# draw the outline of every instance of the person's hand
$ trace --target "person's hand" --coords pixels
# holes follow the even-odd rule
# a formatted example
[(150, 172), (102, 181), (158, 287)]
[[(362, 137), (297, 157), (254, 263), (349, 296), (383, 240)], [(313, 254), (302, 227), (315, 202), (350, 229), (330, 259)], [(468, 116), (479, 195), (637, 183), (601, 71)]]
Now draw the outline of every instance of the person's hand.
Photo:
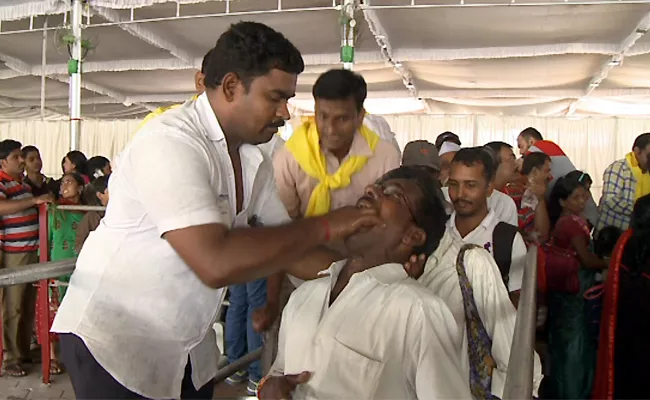
[(49, 193), (34, 198), (34, 202), (38, 207), (38, 205), (47, 204), (54, 202), (54, 196), (50, 193)]
[(305, 383), (309, 380), (311, 373), (307, 372), (303, 372), (296, 375), (287, 375), (275, 377), (269, 377), (263, 384), (259, 393), (259, 400), (279, 400), (290, 399), (293, 391), (294, 391), (297, 385)]
[(542, 179), (538, 178), (530, 178), (529, 181), (528, 187), (535, 196), (539, 199), (545, 198), (545, 194), (547, 190), (548, 182), (544, 182)]
[(424, 254), (420, 254), (419, 256), (413, 255), (410, 258), (404, 265), (404, 269), (408, 275), (410, 277), (417, 280), (423, 274), (427, 258)]
[(268, 330), (272, 325), (278, 317), (279, 309), (277, 304), (268, 303), (262, 307), (255, 310), (252, 315), (252, 323), (253, 327), (256, 332), (264, 332)]
[(382, 223), (378, 217), (375, 209), (367, 208), (363, 208), (348, 206), (333, 211), (322, 217), (325, 220), (329, 230), (329, 240), (332, 241), (345, 238), (362, 230), (368, 230)]

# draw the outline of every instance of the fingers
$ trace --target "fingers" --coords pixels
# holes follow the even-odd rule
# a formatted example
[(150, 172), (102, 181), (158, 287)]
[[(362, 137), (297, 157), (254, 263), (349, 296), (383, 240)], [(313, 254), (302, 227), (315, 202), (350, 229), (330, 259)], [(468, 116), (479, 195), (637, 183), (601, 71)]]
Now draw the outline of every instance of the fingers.
[(309, 380), (311, 376), (311, 372), (303, 371), (302, 373), (295, 375), (286, 375), (284, 376), (288, 383), (295, 387), (296, 386), (300, 384), (306, 383)]

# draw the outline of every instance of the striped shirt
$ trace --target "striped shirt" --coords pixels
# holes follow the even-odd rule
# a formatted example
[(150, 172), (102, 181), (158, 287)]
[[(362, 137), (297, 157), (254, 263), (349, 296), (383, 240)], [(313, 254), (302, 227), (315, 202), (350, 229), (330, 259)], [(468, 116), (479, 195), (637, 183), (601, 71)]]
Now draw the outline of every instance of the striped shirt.
[[(38, 212), (34, 206), (20, 212), (8, 215), (0, 216), (0, 250), (9, 253), (18, 253), (29, 252), (38, 250), (39, 240), (39, 235)], [(23, 182), (14, 179), (2, 171), (0, 171), (0, 200), (21, 200), (33, 197), (31, 187)]]
[(628, 229), (633, 208), (635, 202), (636, 186), (636, 180), (632, 171), (625, 159), (613, 162), (605, 171), (603, 178), (603, 191), (599, 206), (600, 217), (596, 226), (596, 231), (599, 231), (608, 226), (613, 226), (624, 230)]

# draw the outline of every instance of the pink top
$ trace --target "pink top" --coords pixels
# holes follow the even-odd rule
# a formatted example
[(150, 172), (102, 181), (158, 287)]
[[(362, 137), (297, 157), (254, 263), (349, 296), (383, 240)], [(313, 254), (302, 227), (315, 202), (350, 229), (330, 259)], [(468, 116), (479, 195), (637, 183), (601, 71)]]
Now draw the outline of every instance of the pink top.
[[(369, 156), (369, 160), (362, 170), (353, 175), (349, 186), (331, 192), (331, 210), (355, 204), (363, 193), (366, 186), (373, 183), (387, 172), (400, 166), (401, 155), (394, 145), (383, 139), (379, 141), (375, 148), (374, 154), (363, 137), (357, 133), (354, 138), (349, 152), (343, 162), (351, 155), (362, 155)], [(318, 180), (307, 175), (301, 168), (291, 153), (284, 146), (274, 154), (273, 163), (276, 181), (280, 197), (292, 218), (302, 217), (306, 211), (312, 191), (318, 185)], [(324, 151), (329, 174), (335, 173), (340, 165), (339, 160), (329, 152)]]

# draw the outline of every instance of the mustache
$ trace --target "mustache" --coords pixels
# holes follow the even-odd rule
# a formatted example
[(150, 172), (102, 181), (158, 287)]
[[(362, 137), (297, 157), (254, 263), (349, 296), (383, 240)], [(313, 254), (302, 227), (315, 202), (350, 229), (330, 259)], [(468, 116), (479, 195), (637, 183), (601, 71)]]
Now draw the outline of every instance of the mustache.
[(452, 204), (457, 205), (470, 205), (474, 204), (470, 201), (462, 199), (458, 199), (452, 202), (454, 203)]

